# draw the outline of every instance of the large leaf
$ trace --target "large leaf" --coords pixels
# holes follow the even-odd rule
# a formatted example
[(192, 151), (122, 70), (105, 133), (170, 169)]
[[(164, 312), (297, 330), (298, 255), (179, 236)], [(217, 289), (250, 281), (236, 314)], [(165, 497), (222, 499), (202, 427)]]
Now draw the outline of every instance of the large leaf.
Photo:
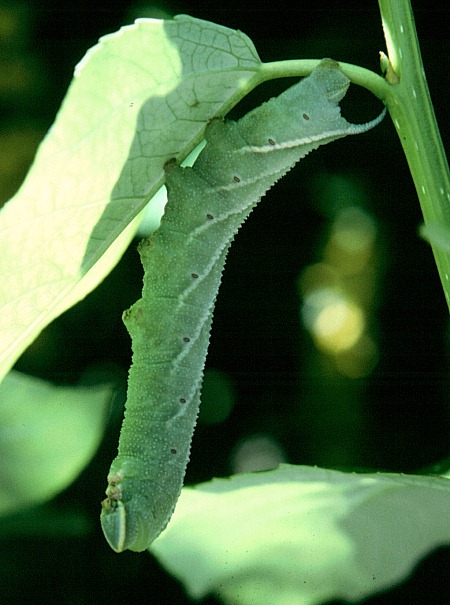
[(17, 194), (2, 210), (0, 216), (0, 267), (2, 278), (0, 286), (0, 379), (45, 325), (92, 290), (114, 266), (135, 232), (137, 221), (131, 223), (163, 183), (163, 163), (172, 157), (183, 158), (201, 140), (205, 123), (214, 115), (226, 113), (256, 82), (260, 61), (252, 43), (244, 34), (218, 25), (181, 15), (172, 21), (142, 19), (100, 40), (77, 66), (73, 80), (55, 123), (40, 147), (28, 177)]
[(228, 479), (217, 479), (193, 488), (184, 488), (169, 526), (150, 548), (163, 565), (183, 582), (192, 597), (199, 598), (213, 591), (226, 602), (235, 605), (290, 605), (295, 602), (304, 605), (322, 603), (333, 598), (358, 600), (403, 579), (424, 554), (438, 545), (450, 543), (450, 480), (442, 477), (426, 477), (389, 474), (350, 474), (314, 468), (282, 465), (277, 470), (259, 473), (236, 475)]
[(72, 482), (91, 459), (97, 448), (103, 434), (105, 419), (112, 393), (109, 387), (84, 388), (54, 386), (47, 382), (11, 371), (0, 385), (0, 514), (6, 514), (49, 499)]

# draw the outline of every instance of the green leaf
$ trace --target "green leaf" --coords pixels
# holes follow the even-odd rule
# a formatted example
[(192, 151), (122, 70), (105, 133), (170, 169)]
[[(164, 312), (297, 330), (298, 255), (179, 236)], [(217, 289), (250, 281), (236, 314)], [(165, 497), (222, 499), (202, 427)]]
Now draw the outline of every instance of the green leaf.
[(72, 482), (91, 459), (97, 448), (102, 437), (105, 418), (111, 398), (111, 389), (105, 386), (92, 388), (54, 386), (44, 381), (11, 371), (0, 385), (0, 514), (6, 514), (49, 499)]
[(404, 578), (425, 553), (439, 545), (450, 543), (450, 480), (442, 477), (426, 477), (391, 474), (350, 474), (315, 468), (281, 465), (277, 470), (259, 473), (236, 475), (228, 479), (217, 479), (194, 488), (184, 488), (172, 520), (167, 528), (149, 549), (170, 572), (181, 580), (192, 597), (198, 599), (211, 592), (218, 594), (227, 603), (238, 605), (289, 605), (296, 602), (305, 605), (321, 603), (333, 598), (356, 600), (388, 587)]
[(39, 149), (34, 163), (21, 190), (0, 212), (0, 256), (2, 280), (0, 290), (0, 378), (48, 323), (92, 290), (114, 266), (133, 236), (139, 220), (138, 215), (163, 183), (163, 163), (173, 157), (182, 158), (201, 141), (206, 122), (214, 115), (224, 115), (257, 81), (260, 61), (251, 41), (242, 33), (185, 15), (170, 21), (143, 19), (101, 39), (88, 53), (76, 68), (74, 78), (54, 124)]

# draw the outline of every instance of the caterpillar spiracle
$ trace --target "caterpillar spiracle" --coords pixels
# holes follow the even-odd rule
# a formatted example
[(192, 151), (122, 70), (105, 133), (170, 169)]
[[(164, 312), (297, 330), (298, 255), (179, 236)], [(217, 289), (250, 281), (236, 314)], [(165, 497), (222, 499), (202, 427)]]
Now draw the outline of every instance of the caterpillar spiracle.
[(205, 128), (206, 145), (192, 168), (182, 168), (170, 161), (165, 165), (168, 200), (159, 230), (138, 246), (145, 273), (142, 298), (124, 313), (123, 319), (132, 339), (133, 361), (129, 374), (127, 403), (117, 454), (108, 474), (107, 498), (102, 502), (101, 525), (109, 545), (118, 553), (124, 550), (143, 551), (163, 531), (170, 519), (181, 491), (200, 402), (200, 392), (214, 305), (230, 243), (238, 230), (265, 192), (297, 162), (315, 148), (347, 135), (365, 132), (379, 123), (385, 114), (363, 125), (350, 124), (340, 114), (339, 102), (345, 94), (350, 82), (333, 60), (325, 59), (310, 75), (281, 94), (250, 112), (237, 122), (215, 119)]

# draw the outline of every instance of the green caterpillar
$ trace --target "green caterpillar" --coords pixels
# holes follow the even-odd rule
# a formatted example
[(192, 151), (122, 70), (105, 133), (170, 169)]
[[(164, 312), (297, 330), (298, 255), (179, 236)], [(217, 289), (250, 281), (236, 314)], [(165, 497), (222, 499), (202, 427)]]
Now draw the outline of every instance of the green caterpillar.
[(102, 502), (101, 525), (107, 541), (117, 553), (124, 550), (143, 551), (162, 532), (171, 517), (181, 490), (200, 401), (200, 391), (214, 306), (228, 249), (237, 231), (266, 191), (300, 159), (318, 146), (348, 135), (365, 132), (380, 122), (384, 114), (364, 125), (352, 125), (342, 118), (338, 104), (345, 94), (350, 82), (335, 62), (328, 59), (321, 62), (311, 75), (234, 123), (215, 119), (205, 129), (206, 146), (192, 168), (181, 168), (171, 161), (165, 165), (168, 200), (159, 231), (138, 246), (145, 272), (142, 298), (124, 313), (124, 322), (132, 338), (133, 362), (129, 373), (128, 396), (117, 456), (113, 462), (108, 477), (107, 498)]

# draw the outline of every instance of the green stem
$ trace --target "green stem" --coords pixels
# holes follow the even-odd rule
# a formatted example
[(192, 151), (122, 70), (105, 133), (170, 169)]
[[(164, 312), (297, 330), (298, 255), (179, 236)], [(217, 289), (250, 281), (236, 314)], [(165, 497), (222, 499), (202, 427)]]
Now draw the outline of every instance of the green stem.
[[(259, 82), (281, 77), (300, 76), (308, 76), (317, 66), (321, 60), (286, 60), (262, 64), (258, 71)], [(344, 74), (350, 79), (352, 83), (365, 87), (384, 102), (386, 103), (387, 99), (391, 92), (390, 87), (384, 78), (367, 69), (351, 64), (338, 62)]]
[[(386, 76), (391, 92), (385, 100), (405, 153), (420, 202), (426, 225), (432, 228), (438, 227), (441, 233), (447, 233), (450, 241), (450, 181), (448, 165), (433, 108), (426, 80), (411, 6), (409, 0), (379, 0), (379, 4), (389, 59), (389, 66)], [(436, 242), (432, 241), (435, 258), (449, 308), (450, 306), (450, 251)]]
[[(386, 104), (400, 139), (414, 182), (421, 206), (426, 226), (425, 233), (429, 234), (447, 302), (450, 308), (450, 179), (448, 165), (433, 108), (426, 80), (411, 6), (409, 0), (379, 0), (379, 4), (388, 53), (388, 58), (382, 55), (382, 64), (386, 71), (385, 78), (358, 66), (340, 63), (342, 69), (352, 82), (368, 89)], [(273, 78), (295, 76), (308, 76), (320, 60), (292, 60), (262, 64), (251, 86)], [(443, 237), (449, 240), (443, 246)]]

